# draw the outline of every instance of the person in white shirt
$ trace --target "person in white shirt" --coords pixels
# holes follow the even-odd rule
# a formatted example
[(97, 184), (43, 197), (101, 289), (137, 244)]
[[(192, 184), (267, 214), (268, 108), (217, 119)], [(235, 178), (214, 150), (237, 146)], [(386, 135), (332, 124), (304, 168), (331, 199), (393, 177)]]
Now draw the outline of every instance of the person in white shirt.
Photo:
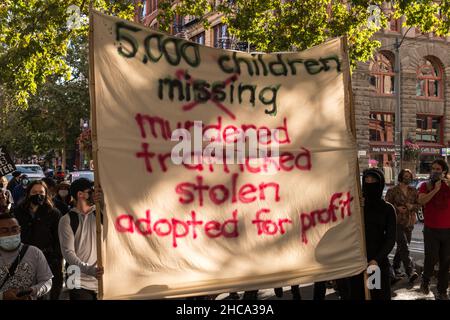
[(0, 300), (29, 300), (44, 296), (51, 290), (53, 276), (45, 257), (41, 250), (36, 247), (26, 245), (21, 242), (20, 227), (18, 221), (9, 213), (0, 214)]
[[(69, 295), (71, 300), (97, 300), (98, 286), (98, 279), (103, 275), (103, 268), (97, 267), (96, 217), (96, 210), (95, 212), (93, 182), (84, 178), (80, 178), (72, 183), (70, 189), (70, 193), (75, 200), (75, 207), (60, 219), (58, 231), (63, 256), (67, 263), (74, 268), (80, 271), (79, 288), (70, 288)], [(77, 280), (68, 284), (76, 284)]]

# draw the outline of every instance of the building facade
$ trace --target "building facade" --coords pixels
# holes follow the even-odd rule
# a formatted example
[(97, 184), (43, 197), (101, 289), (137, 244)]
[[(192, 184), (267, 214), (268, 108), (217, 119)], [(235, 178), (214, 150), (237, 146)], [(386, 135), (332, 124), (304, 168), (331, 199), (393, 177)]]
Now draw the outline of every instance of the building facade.
[[(395, 157), (395, 147), (394, 143), (397, 96), (394, 88), (395, 68), (395, 42), (397, 37), (401, 43), (399, 48), (400, 72), (400, 100), (403, 159), (402, 167), (410, 167), (418, 173), (423, 174), (429, 174), (431, 163), (434, 159), (444, 157), (441, 149), (450, 146), (450, 84), (448, 80), (450, 76), (450, 38), (437, 37), (431, 34), (422, 34), (418, 29), (401, 27), (401, 20), (391, 24), (389, 29), (378, 33), (376, 37), (381, 43), (381, 47), (377, 52), (373, 60), (366, 63), (359, 63), (352, 76), (352, 85), (354, 97), (357, 128), (358, 152), (361, 169), (371, 167), (392, 168)], [(404, 151), (411, 142), (415, 143), (420, 148), (416, 159)]]
[[(429, 174), (431, 162), (435, 159), (443, 157), (442, 149), (450, 145), (450, 38), (437, 37), (432, 34), (422, 34), (419, 29), (402, 27), (403, 20), (392, 20), (387, 29), (379, 32), (374, 36), (381, 42), (381, 47), (376, 53), (372, 61), (358, 64), (352, 75), (352, 85), (354, 97), (357, 131), (358, 157), (361, 170), (370, 167), (381, 167), (387, 175), (387, 182), (393, 183), (395, 179), (395, 160), (403, 167), (412, 169), (416, 173)], [(174, 21), (171, 34), (208, 46), (245, 51), (249, 50), (247, 43), (240, 42), (229, 35), (226, 26), (222, 23), (220, 14), (213, 13), (208, 16), (212, 28), (206, 31), (193, 17), (177, 17)], [(398, 153), (396, 158), (394, 141), (395, 137), (395, 119), (397, 95), (394, 89), (395, 43), (397, 37), (401, 44), (399, 48), (400, 69), (400, 94), (402, 162)], [(140, 0), (143, 4), (141, 9), (136, 11), (136, 20), (150, 27), (157, 27), (157, 0)], [(415, 154), (405, 153), (405, 148), (409, 144), (419, 148)]]

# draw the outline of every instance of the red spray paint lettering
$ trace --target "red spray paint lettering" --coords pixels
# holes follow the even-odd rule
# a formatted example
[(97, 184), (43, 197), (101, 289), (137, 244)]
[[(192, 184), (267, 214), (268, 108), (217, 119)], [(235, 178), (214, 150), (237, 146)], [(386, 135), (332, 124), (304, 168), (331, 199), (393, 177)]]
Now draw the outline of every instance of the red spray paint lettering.
[(258, 234), (259, 236), (264, 234), (268, 235), (285, 234), (286, 232), (284, 224), (292, 224), (292, 220), (286, 218), (275, 221), (271, 219), (262, 219), (260, 214), (266, 213), (270, 213), (270, 209), (264, 209), (266, 208), (256, 211), (256, 218), (251, 222), (257, 226)]
[(331, 222), (336, 222), (338, 219), (335, 212), (339, 209), (341, 214), (340, 217), (343, 221), (347, 215), (347, 217), (351, 216), (350, 204), (353, 199), (349, 191), (345, 193), (346, 199), (340, 199), (345, 195), (342, 193), (335, 193), (331, 196), (328, 208), (321, 209), (312, 211), (308, 213), (300, 213), (300, 224), (301, 230), (302, 242), (306, 244), (308, 243), (306, 232), (315, 227), (319, 224), (327, 224)]
[(237, 210), (232, 211), (232, 218), (221, 222), (214, 220), (208, 221), (198, 220), (195, 210), (191, 212), (191, 218), (186, 220), (182, 220), (174, 218), (168, 219), (158, 219), (152, 222), (150, 210), (146, 210), (145, 218), (136, 219), (134, 215), (125, 214), (118, 216), (115, 221), (115, 229), (120, 233), (136, 233), (143, 236), (149, 236), (154, 235), (158, 237), (162, 237), (171, 236), (172, 240), (172, 245), (175, 249), (178, 245), (177, 240), (192, 235), (192, 239), (197, 239), (197, 227), (203, 230), (204, 234), (210, 238), (216, 238), (220, 237), (231, 238), (235, 238), (239, 236), (238, 227)]

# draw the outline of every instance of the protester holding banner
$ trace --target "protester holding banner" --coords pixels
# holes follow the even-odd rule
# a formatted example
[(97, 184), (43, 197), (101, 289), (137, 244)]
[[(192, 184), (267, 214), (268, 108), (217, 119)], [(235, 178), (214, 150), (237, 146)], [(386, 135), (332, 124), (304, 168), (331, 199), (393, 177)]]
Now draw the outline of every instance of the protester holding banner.
[(439, 262), (438, 282), (437, 286), (438, 294), (437, 299), (442, 300), (449, 300), (447, 292), (449, 279), (450, 255), (450, 194), (448, 170), (449, 170), (447, 163), (443, 160), (438, 159), (432, 162), (430, 181), (421, 185), (419, 189), (419, 193), (418, 202), (424, 206), (424, 234), (425, 256), (423, 276), (421, 286), (421, 291), (425, 294), (429, 294), (430, 281), (434, 268), (435, 264)]
[(70, 192), (75, 201), (75, 207), (62, 217), (59, 224), (59, 236), (61, 240), (61, 248), (64, 258), (70, 266), (77, 266), (80, 270), (80, 288), (72, 288), (70, 291), (70, 300), (97, 300), (98, 286), (98, 280), (103, 273), (103, 268), (96, 267), (97, 261), (96, 219), (96, 211), (94, 197), (94, 183), (87, 179), (81, 178), (71, 183)]
[(61, 215), (59, 211), (53, 206), (48, 189), (45, 183), (41, 181), (34, 181), (28, 186), (25, 199), (19, 206), (14, 209), (14, 214), (20, 224), (22, 231), (22, 242), (31, 245), (38, 247), (43, 252), (45, 257), (54, 276), (53, 281), (53, 286), (49, 298), (52, 300), (58, 300), (62, 287), (62, 258), (58, 234), (58, 225)]
[(418, 195), (417, 189), (411, 186), (413, 175), (411, 171), (407, 169), (404, 169), (399, 172), (398, 178), (399, 184), (396, 186), (389, 189), (384, 199), (395, 207), (397, 215), (397, 247), (393, 262), (393, 267), (396, 275), (400, 275), (401, 273), (399, 269), (402, 262), (404, 266), (406, 274), (409, 278), (409, 282), (412, 283), (419, 277), (415, 270), (413, 261), (411, 260), (408, 246), (411, 241), (412, 233), (416, 220), (416, 214), (420, 207), (417, 201)]
[(21, 229), (17, 220), (11, 214), (0, 214), (0, 300), (26, 300), (35, 299), (44, 295), (49, 292), (52, 285), (52, 273), (41, 250), (34, 246), (29, 246), (25, 244), (21, 243)]
[[(363, 171), (363, 184), (362, 189), (364, 200), (364, 217), (366, 241), (366, 250), (369, 266), (379, 267), (381, 277), (380, 288), (375, 288), (370, 290), (371, 300), (391, 300), (391, 290), (389, 272), (390, 265), (388, 256), (395, 244), (396, 236), (396, 215), (394, 207), (382, 199), (382, 193), (385, 185), (384, 176), (380, 170), (372, 168)], [(363, 274), (351, 277), (351, 298), (357, 300), (363, 300), (365, 295), (364, 282)]]
[[(351, 111), (349, 62), (345, 39), (337, 38), (303, 52), (253, 55), (205, 47), (168, 36), (142, 26), (92, 11), (90, 59), (92, 110), (92, 131), (96, 176), (103, 185), (108, 206), (105, 212), (107, 232), (100, 238), (105, 272), (99, 292), (104, 299), (152, 299), (200, 294), (207, 295), (231, 290), (240, 291), (265, 287), (273, 288), (284, 282), (297, 284), (326, 279), (336, 279), (363, 272), (368, 262), (364, 254), (362, 218), (358, 201), (356, 143), (351, 134)], [(65, 223), (66, 235), (71, 233), (67, 215), (62, 218)], [(255, 298), (255, 292), (248, 291), (244, 298)], [(87, 189), (78, 193), (85, 200)], [(83, 268), (90, 268), (95, 263), (94, 259)]]

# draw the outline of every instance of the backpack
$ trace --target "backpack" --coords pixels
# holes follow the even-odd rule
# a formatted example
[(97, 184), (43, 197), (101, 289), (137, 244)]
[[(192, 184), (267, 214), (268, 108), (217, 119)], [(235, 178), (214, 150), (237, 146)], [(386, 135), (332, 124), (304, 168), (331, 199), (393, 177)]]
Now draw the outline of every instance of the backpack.
[(19, 264), (24, 257), (29, 247), (29, 245), (25, 244), (24, 243), (18, 255), (8, 269), (4, 279), (2, 281), (0, 287), (1, 290), (8, 280), (14, 276), (17, 270), (17, 268)]
[[(70, 221), (70, 225), (74, 236), (74, 238), (79, 225), (79, 220), (78, 213), (75, 212), (71, 210), (67, 213), (69, 215)], [(69, 275), (67, 271), (67, 270), (69, 266), (68, 262), (66, 260), (65, 267), (65, 280), (66, 282)], [(103, 216), (101, 213), (101, 222), (103, 225)], [(94, 211), (94, 215), (96, 215), (96, 211)]]
[[(78, 213), (77, 213), (73, 211), (70, 211), (68, 212), (70, 220), (70, 225), (74, 235), (75, 236), (77, 230), (79, 225), (79, 220)], [(103, 224), (103, 215), (101, 215), (101, 224)], [(94, 215), (96, 215), (96, 211), (94, 211)]]

